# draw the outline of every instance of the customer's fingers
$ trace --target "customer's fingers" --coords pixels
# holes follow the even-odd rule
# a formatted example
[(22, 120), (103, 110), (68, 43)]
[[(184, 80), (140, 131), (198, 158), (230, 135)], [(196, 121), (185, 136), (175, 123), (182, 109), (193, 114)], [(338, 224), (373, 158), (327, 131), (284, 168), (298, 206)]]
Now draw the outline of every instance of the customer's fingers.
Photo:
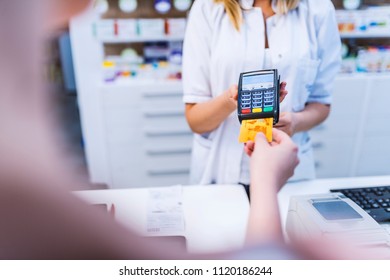
[(270, 146), (267, 139), (266, 138), (264, 134), (265, 133), (259, 132), (261, 133), (257, 133), (255, 141), (256, 149), (261, 149), (267, 147), (269, 147)]
[(252, 141), (248, 141), (245, 145), (244, 147), (245, 153), (249, 156), (251, 156), (255, 148), (255, 143)]
[(293, 143), (290, 137), (284, 132), (278, 129), (274, 128), (272, 132), (273, 132), (273, 141), (279, 144), (283, 142), (292, 143)]

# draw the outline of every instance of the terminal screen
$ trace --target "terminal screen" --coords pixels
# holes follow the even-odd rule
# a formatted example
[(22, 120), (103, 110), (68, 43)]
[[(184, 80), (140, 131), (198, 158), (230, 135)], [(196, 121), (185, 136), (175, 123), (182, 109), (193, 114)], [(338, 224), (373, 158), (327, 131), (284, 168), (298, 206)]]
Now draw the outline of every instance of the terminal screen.
[(362, 217), (359, 213), (352, 208), (349, 204), (343, 201), (339, 200), (338, 200), (333, 201), (315, 202), (312, 204), (321, 215), (323, 217), (327, 220), (333, 221), (338, 220), (361, 219)]
[(242, 82), (242, 90), (250, 91), (255, 90), (262, 89), (266, 89), (274, 87), (274, 74), (275, 73), (271, 72), (268, 74), (254, 75), (244, 76)]

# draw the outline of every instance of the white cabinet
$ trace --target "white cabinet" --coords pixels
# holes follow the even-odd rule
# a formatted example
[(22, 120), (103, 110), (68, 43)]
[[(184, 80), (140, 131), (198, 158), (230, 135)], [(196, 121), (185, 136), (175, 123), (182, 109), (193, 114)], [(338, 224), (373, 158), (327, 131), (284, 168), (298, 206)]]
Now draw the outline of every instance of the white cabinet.
[(181, 82), (165, 82), (139, 83), (134, 81), (121, 84), (119, 83), (102, 85), (100, 94), (101, 94), (102, 117), (108, 158), (108, 172), (110, 176), (108, 184), (115, 188), (157, 186), (180, 184), (187, 184), (188, 180), (191, 148), (192, 142), (192, 134), (184, 117), (184, 105), (182, 101), (182, 95)]
[(332, 109), (330, 116), (326, 122), (311, 131), (311, 135), (316, 163), (317, 174), (318, 178), (336, 177), (386, 175), (390, 174), (390, 122), (390, 96), (389, 92), (390, 84), (390, 75), (341, 75), (336, 79)]

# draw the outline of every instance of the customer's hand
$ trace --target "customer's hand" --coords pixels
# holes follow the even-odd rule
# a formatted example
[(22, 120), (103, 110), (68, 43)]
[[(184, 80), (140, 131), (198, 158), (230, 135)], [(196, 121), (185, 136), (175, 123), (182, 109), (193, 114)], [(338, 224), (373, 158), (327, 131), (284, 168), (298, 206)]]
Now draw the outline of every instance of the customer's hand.
[(256, 139), (256, 143), (251, 141), (245, 144), (245, 151), (251, 158), (251, 163), (250, 167), (251, 173), (251, 185), (260, 182), (264, 182), (264, 186), (269, 185), (273, 185), (280, 189), (290, 177), (294, 174), (294, 170), (299, 162), (297, 155), (298, 149), (289, 136), (283, 132), (277, 129), (273, 129), (273, 143), (268, 143), (263, 133), (258, 133)]
[(251, 156), (250, 169), (251, 177), (250, 186), (251, 200), (247, 234), (247, 244), (254, 244), (262, 242), (280, 242), (283, 238), (277, 199), (277, 193), (279, 190), (293, 174), (294, 170), (298, 163), (297, 153), (298, 149), (287, 134), (277, 129), (273, 129), (273, 142), (269, 144), (263, 133), (258, 133), (256, 137), (256, 142), (248, 142), (245, 147), (245, 151)]
[(296, 118), (295, 113), (291, 112), (284, 112), (280, 114), (279, 122), (274, 127), (280, 130), (281, 130), (290, 136), (293, 136), (296, 132), (296, 122), (297, 122)]

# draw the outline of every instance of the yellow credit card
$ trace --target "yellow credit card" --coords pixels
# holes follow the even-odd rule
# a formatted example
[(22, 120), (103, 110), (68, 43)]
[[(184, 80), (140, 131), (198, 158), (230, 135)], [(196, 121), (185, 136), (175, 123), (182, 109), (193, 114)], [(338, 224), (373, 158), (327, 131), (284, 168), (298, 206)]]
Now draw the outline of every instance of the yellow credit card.
[(272, 142), (272, 134), (273, 122), (273, 118), (267, 118), (265, 119), (261, 119), (243, 120), (241, 124), (239, 139), (240, 144), (241, 143), (245, 143), (249, 141), (255, 141), (256, 135), (260, 132), (264, 134), (268, 142)]

